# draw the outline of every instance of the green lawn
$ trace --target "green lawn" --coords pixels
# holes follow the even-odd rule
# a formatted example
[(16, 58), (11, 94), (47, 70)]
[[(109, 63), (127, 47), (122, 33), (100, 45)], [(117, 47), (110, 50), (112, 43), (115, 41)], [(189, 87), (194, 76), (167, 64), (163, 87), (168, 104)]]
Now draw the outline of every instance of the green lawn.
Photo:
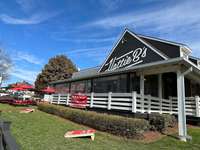
[(193, 136), (193, 140), (187, 143), (181, 142), (169, 136), (164, 137), (158, 141), (151, 143), (145, 144), (141, 142), (126, 139), (101, 132), (96, 133), (95, 141), (91, 141), (90, 139), (86, 138), (65, 139), (63, 134), (67, 131), (75, 129), (87, 129), (87, 127), (60, 118), (37, 110), (36, 112), (29, 114), (21, 114), (17, 111), (21, 108), (19, 107), (14, 107), (4, 104), (0, 104), (0, 110), (2, 110), (1, 118), (12, 121), (12, 133), (23, 150), (64, 150), (68, 149), (73, 150), (110, 150), (108, 149), (115, 150), (146, 150), (144, 149), (152, 150), (161, 149), (168, 150), (189, 149), (200, 150), (200, 128), (189, 128), (189, 134)]

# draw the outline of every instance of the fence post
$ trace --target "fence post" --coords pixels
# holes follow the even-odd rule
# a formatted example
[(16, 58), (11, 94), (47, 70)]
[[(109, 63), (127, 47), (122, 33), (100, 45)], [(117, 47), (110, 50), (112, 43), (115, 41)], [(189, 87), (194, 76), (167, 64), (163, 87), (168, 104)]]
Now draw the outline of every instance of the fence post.
[(173, 101), (172, 96), (169, 96), (170, 109), (170, 114), (173, 114), (173, 108), (172, 105), (173, 107), (172, 99)]
[(138, 92), (134, 91), (132, 93), (132, 112), (135, 113), (136, 113), (137, 109), (137, 93)]
[(54, 94), (51, 95), (50, 104), (52, 104), (53, 100), (53, 98)]
[(112, 109), (111, 108), (111, 104), (112, 92), (109, 92), (108, 95), (108, 110)]
[(196, 117), (200, 117), (200, 97), (199, 96), (195, 96), (196, 108)]
[(94, 92), (91, 92), (90, 99), (90, 108), (94, 107), (93, 106), (93, 104)]
[(169, 96), (170, 109), (170, 114), (173, 114), (173, 102), (172, 104), (173, 99), (172, 96)]
[(151, 95), (148, 95), (148, 100), (147, 98), (148, 102), (148, 112), (150, 115), (151, 111)]
[(160, 98), (160, 109), (159, 113), (162, 114), (162, 98)]
[(58, 94), (58, 99), (57, 103), (59, 106), (60, 102), (60, 94)]
[(69, 93), (67, 94), (66, 105), (69, 105), (69, 101), (70, 95)]

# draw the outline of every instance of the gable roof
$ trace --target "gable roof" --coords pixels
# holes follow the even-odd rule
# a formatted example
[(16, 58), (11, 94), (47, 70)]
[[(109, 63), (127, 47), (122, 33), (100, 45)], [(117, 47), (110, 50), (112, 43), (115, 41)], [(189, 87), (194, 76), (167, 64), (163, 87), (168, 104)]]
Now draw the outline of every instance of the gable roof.
[(140, 42), (145, 45), (154, 52), (165, 60), (167, 60), (169, 57), (155, 47), (151, 44), (144, 40), (128, 29), (126, 28), (117, 42), (112, 49), (110, 53), (105, 60), (101, 66), (98, 72), (101, 72), (102, 68), (104, 67), (106, 63), (109, 59), (111, 55), (112, 55), (116, 48), (120, 43), (120, 41), (122, 41), (126, 33), (128, 33)]
[(142, 38), (143, 36), (143, 38), (152, 39), (153, 40), (162, 42), (170, 44), (177, 46), (188, 46), (185, 44), (176, 42), (163, 39), (155, 37), (143, 35), (141, 34), (137, 34), (138, 36)]

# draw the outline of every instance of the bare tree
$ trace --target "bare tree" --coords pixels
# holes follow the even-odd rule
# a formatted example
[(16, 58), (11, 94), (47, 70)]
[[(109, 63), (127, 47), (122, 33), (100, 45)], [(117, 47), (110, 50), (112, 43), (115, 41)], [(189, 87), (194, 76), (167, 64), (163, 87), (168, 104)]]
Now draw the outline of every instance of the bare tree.
[(8, 79), (9, 75), (9, 72), (12, 65), (12, 62), (10, 58), (5, 52), (5, 50), (4, 52), (1, 48), (0, 50), (0, 86), (1, 88), (2, 81)]

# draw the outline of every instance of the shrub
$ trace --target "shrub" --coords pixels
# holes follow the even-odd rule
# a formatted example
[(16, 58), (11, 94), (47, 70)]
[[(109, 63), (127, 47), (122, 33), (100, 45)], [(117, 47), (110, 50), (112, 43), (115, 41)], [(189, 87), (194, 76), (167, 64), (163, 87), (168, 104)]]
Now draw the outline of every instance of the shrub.
[(175, 116), (167, 114), (164, 114), (152, 113), (149, 118), (149, 122), (151, 130), (156, 130), (161, 132), (165, 131), (168, 127), (173, 127), (175, 126), (177, 122)]
[(101, 131), (105, 131), (115, 135), (123, 136), (129, 138), (140, 139), (144, 136), (142, 136), (143, 132), (149, 129), (149, 122), (143, 119), (128, 118), (114, 115), (102, 114), (91, 111), (80, 110), (62, 106), (47, 104), (38, 103), (38, 109), (45, 112), (57, 115), (75, 122), (77, 123), (86, 125), (93, 128)]

